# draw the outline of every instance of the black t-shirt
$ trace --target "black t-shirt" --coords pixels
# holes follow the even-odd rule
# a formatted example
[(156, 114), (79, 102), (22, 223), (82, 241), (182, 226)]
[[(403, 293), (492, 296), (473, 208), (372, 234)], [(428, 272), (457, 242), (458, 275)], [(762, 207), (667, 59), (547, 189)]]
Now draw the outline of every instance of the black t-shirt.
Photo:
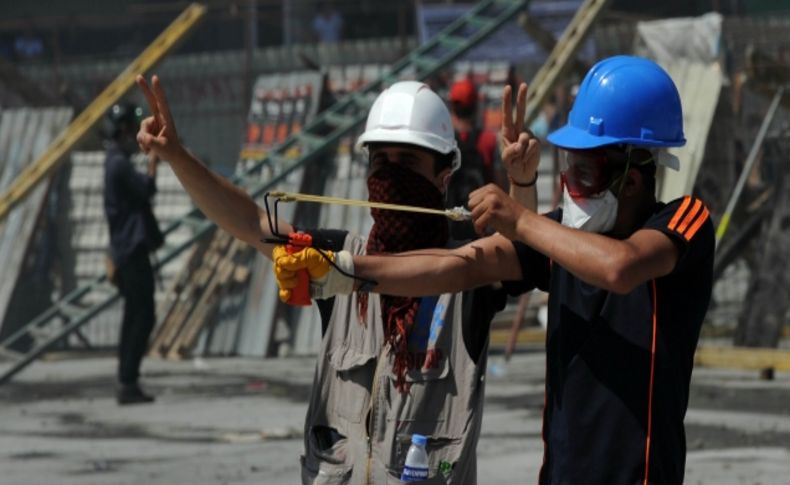
[[(642, 229), (658, 230), (670, 237), (680, 250), (678, 261), (670, 274), (644, 284), (625, 295), (614, 294), (585, 283), (541, 254), (521, 243), (514, 242), (525, 277), (523, 281), (505, 284), (523, 291), (535, 287), (550, 291), (547, 339), (546, 402), (543, 433), (545, 448), (544, 464), (540, 476), (540, 484), (641, 484), (645, 479), (645, 463), (649, 462), (648, 483), (679, 484), (683, 481), (686, 449), (683, 420), (688, 404), (688, 392), (696, 344), (711, 295), (714, 235), (708, 211), (698, 198), (685, 197), (666, 204), (658, 203)], [(562, 218), (559, 210), (546, 215), (558, 221)]]
[[(502, 310), (506, 304), (507, 294), (503, 289), (495, 289), (491, 286), (484, 286), (471, 290), (465, 291), (463, 299), (463, 338), (467, 351), (474, 362), (477, 362), (488, 341), (491, 320), (497, 312)], [(342, 251), (347, 231), (321, 229), (309, 231), (313, 238), (314, 244), (324, 249), (335, 251)], [(325, 333), (330, 319), (334, 303), (334, 298), (323, 300), (316, 300), (322, 322), (322, 335)]]

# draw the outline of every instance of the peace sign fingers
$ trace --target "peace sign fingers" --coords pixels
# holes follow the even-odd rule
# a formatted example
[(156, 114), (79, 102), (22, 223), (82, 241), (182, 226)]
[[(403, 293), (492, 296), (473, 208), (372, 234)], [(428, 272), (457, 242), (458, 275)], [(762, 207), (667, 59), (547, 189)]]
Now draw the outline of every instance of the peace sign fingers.
[(152, 150), (162, 159), (171, 160), (176, 150), (180, 148), (174, 123), (165, 94), (158, 76), (154, 75), (150, 86), (142, 75), (138, 75), (135, 80), (145, 97), (152, 115), (144, 120), (141, 124), (137, 139), (142, 150), (147, 153)]
[(516, 118), (515, 125), (516, 133), (520, 133), (524, 129), (524, 125), (526, 108), (526, 102), (528, 91), (528, 87), (526, 83), (521, 83), (518, 90), (516, 108)]
[(531, 180), (539, 162), (539, 156), (540, 146), (539, 142), (529, 130), (524, 127), (528, 92), (528, 87), (526, 83), (521, 83), (516, 98), (515, 119), (512, 107), (512, 90), (509, 85), (504, 88), (502, 106), (502, 127), (500, 141), (500, 152), (505, 167), (511, 179), (522, 181)]
[(516, 99), (516, 107), (515, 120), (513, 117), (512, 100), (513, 94), (510, 86), (505, 86), (503, 91), (502, 110), (502, 133), (505, 140), (510, 143), (514, 143), (523, 129), (526, 107), (526, 101), (528, 90), (527, 83), (522, 83), (519, 87)]

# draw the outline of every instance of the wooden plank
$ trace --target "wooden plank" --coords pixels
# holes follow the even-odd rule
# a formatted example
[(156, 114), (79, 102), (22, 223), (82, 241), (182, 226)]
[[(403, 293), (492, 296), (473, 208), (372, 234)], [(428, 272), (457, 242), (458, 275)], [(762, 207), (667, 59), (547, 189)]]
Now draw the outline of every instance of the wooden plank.
[(185, 295), (180, 301), (179, 307), (172, 321), (171, 330), (167, 335), (160, 351), (162, 356), (166, 356), (178, 339), (196, 309), (197, 304), (204, 295), (211, 280), (222, 260), (220, 255), (232, 241), (232, 237), (224, 231), (218, 231), (215, 235), (212, 247), (204, 259), (199, 271), (194, 274), (193, 280)]
[(149, 355), (157, 357), (165, 357), (195, 308), (195, 302), (199, 301), (212, 275), (217, 269), (217, 265), (220, 261), (219, 253), (223, 252), (231, 242), (232, 237), (224, 231), (217, 231), (211, 241), (209, 249), (205, 257), (201, 261), (200, 265), (187, 286), (182, 291), (179, 299), (167, 319), (162, 322), (162, 330), (157, 339), (153, 342), (149, 351)]
[(182, 296), (190, 284), (192, 277), (202, 263), (203, 259), (211, 244), (213, 237), (206, 237), (192, 249), (186, 263), (182, 266), (156, 311), (159, 316), (159, 324), (154, 331), (149, 348), (152, 349), (162, 344), (164, 331), (169, 326), (165, 323), (171, 320), (174, 312), (177, 308)]
[(194, 310), (183, 326), (182, 330), (171, 346), (166, 357), (170, 359), (179, 359), (189, 354), (195, 343), (200, 332), (217, 310), (220, 298), (226, 293), (232, 282), (236, 266), (235, 259), (246, 243), (234, 238), (226, 254), (223, 255), (200, 298), (194, 306)]
[[(754, 370), (773, 369), (777, 371), (790, 371), (790, 350), (740, 347), (727, 347), (704, 345), (697, 349), (694, 360), (695, 365), (713, 368), (724, 368)], [(540, 344), (545, 342), (545, 331), (541, 328), (527, 328), (519, 332), (517, 342), (521, 344)], [(504, 347), (508, 342), (510, 334), (510, 329), (500, 329), (491, 331), (490, 342), (490, 347)]]
[(771, 368), (780, 371), (790, 371), (790, 350), (784, 350), (760, 348), (734, 347), (702, 346), (697, 349), (694, 361), (697, 366), (757, 370)]
[[(521, 329), (518, 333), (516, 340), (515, 340), (517, 344), (526, 344), (543, 343), (545, 342), (546, 334), (545, 329), (533, 327), (529, 328)], [(490, 346), (505, 347), (511, 340), (511, 329), (497, 329), (490, 332)]]

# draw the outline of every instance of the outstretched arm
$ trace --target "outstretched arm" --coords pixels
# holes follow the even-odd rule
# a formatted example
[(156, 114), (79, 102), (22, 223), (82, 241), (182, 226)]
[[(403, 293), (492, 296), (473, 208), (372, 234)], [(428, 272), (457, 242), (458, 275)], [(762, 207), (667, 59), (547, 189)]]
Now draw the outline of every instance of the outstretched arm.
[(548, 218), (539, 215), (518, 205), (498, 188), (491, 186), (486, 186), (470, 194), (470, 206), (477, 231), (491, 226), (505, 237), (512, 240), (519, 240), (543, 254), (587, 283), (617, 293), (627, 293), (644, 282), (669, 274), (673, 269), (679, 257), (679, 250), (668, 236), (659, 231), (651, 229), (639, 229), (626, 239), (619, 239), (566, 227)]
[(389, 255), (354, 256), (354, 271), (356, 276), (377, 282), (373, 292), (399, 296), (422, 296), (461, 291), (506, 280), (518, 280), (522, 278), (521, 267), (512, 242), (499, 235), (495, 235), (476, 240), (456, 249), (427, 249)]
[(303, 269), (309, 270), (313, 298), (326, 298), (339, 294), (349, 294), (360, 287), (363, 281), (375, 282), (374, 286), (366, 286), (364, 290), (391, 295), (415, 297), (461, 291), (506, 280), (520, 280), (522, 276), (521, 264), (512, 242), (501, 236), (495, 235), (476, 240), (458, 249), (425, 249), (396, 254), (368, 256), (352, 256), (347, 251), (322, 253), (313, 248), (307, 248), (295, 254), (288, 254), (282, 246), (275, 249), (274, 269), (280, 288), (280, 298), (286, 302), (290, 297), (290, 292), (297, 284), (296, 272)]
[[(206, 216), (235, 237), (253, 246), (271, 259), (272, 245), (263, 243), (262, 239), (270, 236), (266, 214), (246, 192), (211, 170), (181, 144), (178, 138), (174, 121), (159, 77), (154, 74), (150, 87), (143, 77), (138, 75), (136, 81), (147, 99), (152, 115), (142, 121), (137, 140), (142, 150), (147, 154), (152, 153), (164, 160), (168, 161), (177, 177), (196, 205)], [(291, 225), (279, 220), (279, 232), (288, 233), (293, 230)]]

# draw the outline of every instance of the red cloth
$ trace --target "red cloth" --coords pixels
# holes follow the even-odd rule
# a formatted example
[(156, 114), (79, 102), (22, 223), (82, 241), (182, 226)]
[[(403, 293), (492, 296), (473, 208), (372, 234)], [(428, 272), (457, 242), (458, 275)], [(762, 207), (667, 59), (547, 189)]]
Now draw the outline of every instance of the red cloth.
[[(367, 254), (397, 253), (411, 250), (446, 246), (449, 235), (449, 227), (446, 217), (426, 214), (379, 209), (371, 209), (374, 222), (367, 241)], [(442, 193), (429, 181), (417, 173), (394, 163), (387, 163), (368, 177), (369, 201), (408, 205), (443, 210), (444, 206)], [(381, 295), (382, 317), (384, 321), (386, 340), (394, 348), (395, 358), (393, 369), (396, 378), (396, 387), (402, 394), (409, 391), (404, 377), (408, 367), (408, 335), (414, 323), (420, 299)], [(363, 322), (367, 312), (368, 294), (362, 292), (359, 296), (360, 315)]]
[(494, 159), (497, 147), (497, 135), (491, 131), (482, 131), (478, 139), (477, 148), (482, 158), (484, 165), (489, 169), (493, 168)]

